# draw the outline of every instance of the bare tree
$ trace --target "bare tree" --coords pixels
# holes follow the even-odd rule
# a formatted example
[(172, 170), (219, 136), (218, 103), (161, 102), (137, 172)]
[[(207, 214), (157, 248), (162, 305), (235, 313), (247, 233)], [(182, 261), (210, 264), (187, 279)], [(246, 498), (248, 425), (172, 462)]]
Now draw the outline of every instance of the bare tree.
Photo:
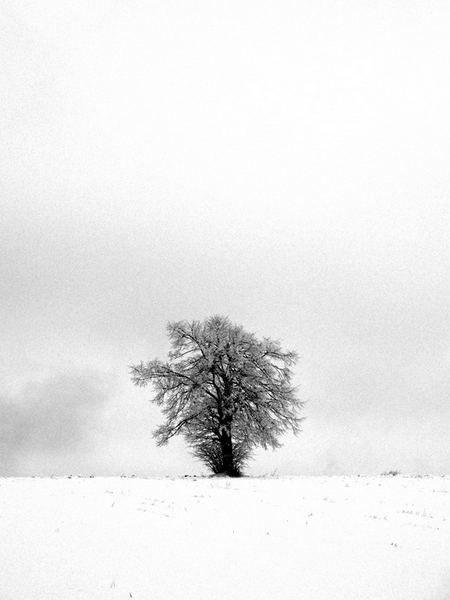
[(256, 446), (277, 448), (281, 446), (278, 437), (289, 430), (297, 434), (302, 420), (298, 413), (304, 404), (295, 397), (295, 389), (291, 385), (292, 374), (290, 367), (298, 360), (295, 352), (282, 350), (279, 342), (266, 338), (259, 340), (240, 326), (232, 324), (228, 318), (215, 316), (202, 321), (168, 323), (167, 330), (172, 348), (166, 362), (155, 360), (131, 367), (132, 381), (138, 386), (145, 386), (151, 381), (157, 394), (151, 400), (160, 406), (167, 420), (153, 434), (159, 445), (166, 444), (173, 435), (183, 434), (194, 455), (208, 466), (214, 473), (238, 477)]

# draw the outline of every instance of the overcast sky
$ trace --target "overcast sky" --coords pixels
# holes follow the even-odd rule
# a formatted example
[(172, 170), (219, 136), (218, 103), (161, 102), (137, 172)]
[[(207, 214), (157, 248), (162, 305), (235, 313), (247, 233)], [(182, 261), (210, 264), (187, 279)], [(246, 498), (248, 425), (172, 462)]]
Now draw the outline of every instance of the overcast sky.
[(173, 475), (207, 472), (189, 456), (181, 439), (158, 449), (150, 434), (163, 418), (149, 401), (152, 391), (132, 387), (128, 365), (167, 355), (166, 322), (222, 314), (258, 335), (280, 339), (284, 347), (301, 354), (294, 371), (307, 416), (300, 437), (285, 436), (283, 450), (258, 454), (249, 471), (254, 474), (377, 474), (385, 470), (438, 474), (450, 472), (450, 235), (450, 4), (440, 0), (213, 1), (209, 0), (0, 0), (0, 454), (0, 475), (102, 474)]

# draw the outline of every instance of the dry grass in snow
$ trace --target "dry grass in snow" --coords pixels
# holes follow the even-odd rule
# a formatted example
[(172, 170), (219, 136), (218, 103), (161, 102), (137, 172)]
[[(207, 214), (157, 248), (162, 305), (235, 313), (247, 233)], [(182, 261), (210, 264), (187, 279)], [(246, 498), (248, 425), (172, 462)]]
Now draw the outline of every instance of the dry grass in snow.
[(0, 600), (168, 600), (181, 599), (204, 600), (298, 600), (449, 600), (450, 596), (450, 478), (362, 477), (296, 477), (269, 479), (135, 479), (117, 478), (27, 479), (18, 478), (0, 479)]

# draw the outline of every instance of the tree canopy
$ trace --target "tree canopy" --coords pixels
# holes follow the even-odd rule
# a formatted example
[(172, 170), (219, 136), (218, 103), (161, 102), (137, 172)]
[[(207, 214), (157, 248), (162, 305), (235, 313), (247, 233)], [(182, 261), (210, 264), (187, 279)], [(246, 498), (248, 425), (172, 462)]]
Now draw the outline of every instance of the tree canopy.
[(154, 360), (131, 367), (132, 380), (138, 387), (152, 383), (156, 393), (151, 400), (161, 407), (166, 420), (153, 434), (159, 445), (165, 444), (175, 435), (182, 433), (194, 456), (204, 462), (214, 473), (239, 476), (257, 446), (276, 448), (281, 447), (278, 437), (288, 431), (297, 434), (303, 418), (298, 415), (303, 403), (296, 396), (296, 389), (291, 385), (292, 373), (290, 367), (298, 360), (295, 352), (282, 350), (279, 342), (266, 338), (260, 340), (240, 326), (232, 324), (227, 317), (214, 316), (203, 321), (188, 321), (171, 322), (166, 326), (172, 349), (166, 361)]

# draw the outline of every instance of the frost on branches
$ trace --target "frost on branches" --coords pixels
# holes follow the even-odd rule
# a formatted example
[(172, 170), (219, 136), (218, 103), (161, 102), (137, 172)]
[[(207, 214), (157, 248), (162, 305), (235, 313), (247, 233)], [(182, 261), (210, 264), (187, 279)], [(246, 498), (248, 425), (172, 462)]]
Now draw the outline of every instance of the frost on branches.
[(168, 323), (167, 330), (172, 349), (166, 362), (155, 360), (132, 367), (132, 382), (143, 387), (152, 382), (156, 394), (151, 400), (161, 407), (166, 419), (153, 434), (161, 446), (176, 434), (183, 434), (194, 456), (201, 460), (216, 474), (239, 476), (257, 446), (277, 448), (281, 446), (278, 437), (289, 430), (296, 434), (303, 419), (298, 414), (304, 403), (296, 398), (294, 388), (291, 384), (292, 372), (290, 368), (297, 360), (296, 352), (282, 350), (279, 343), (267, 338), (260, 340), (223, 316), (215, 316), (202, 321)]

